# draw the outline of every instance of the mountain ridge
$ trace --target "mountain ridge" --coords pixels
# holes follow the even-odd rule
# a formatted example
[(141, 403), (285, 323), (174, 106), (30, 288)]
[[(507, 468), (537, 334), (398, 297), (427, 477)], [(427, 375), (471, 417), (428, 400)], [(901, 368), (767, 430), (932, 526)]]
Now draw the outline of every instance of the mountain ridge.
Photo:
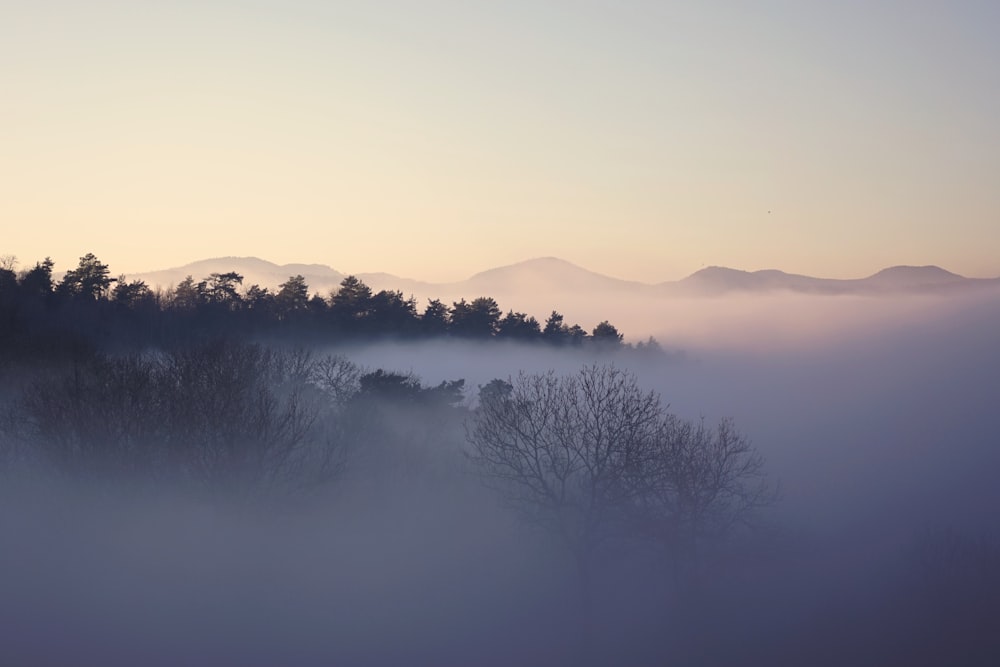
[[(719, 266), (709, 266), (679, 280), (650, 283), (617, 278), (598, 273), (557, 257), (548, 256), (530, 259), (477, 272), (464, 280), (448, 282), (429, 282), (406, 278), (383, 272), (353, 273), (375, 291), (386, 289), (412, 293), (429, 294), (436, 290), (446, 295), (461, 293), (470, 296), (517, 293), (528, 290), (536, 292), (578, 292), (633, 293), (668, 296), (714, 296), (733, 293), (795, 292), (817, 294), (871, 294), (927, 292), (1000, 284), (1000, 277), (990, 279), (968, 278), (934, 265), (917, 266), (903, 265), (888, 267), (863, 278), (844, 279), (822, 278), (772, 269), (749, 271)], [(234, 271), (244, 276), (244, 285), (258, 284), (263, 287), (275, 288), (293, 275), (302, 275), (313, 293), (327, 293), (336, 288), (347, 274), (323, 264), (292, 263), (281, 265), (256, 257), (233, 257), (200, 259), (182, 266), (127, 275), (127, 279), (140, 279), (155, 287), (165, 288), (178, 283), (188, 275), (200, 280), (210, 273)]]

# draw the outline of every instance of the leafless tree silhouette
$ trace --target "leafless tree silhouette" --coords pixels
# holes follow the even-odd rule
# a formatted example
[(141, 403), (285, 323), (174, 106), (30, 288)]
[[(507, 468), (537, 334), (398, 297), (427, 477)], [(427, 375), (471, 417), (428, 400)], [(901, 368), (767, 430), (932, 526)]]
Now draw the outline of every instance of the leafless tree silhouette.
[(74, 475), (87, 471), (145, 477), (176, 476), (210, 488), (259, 490), (263, 488), (314, 484), (327, 480), (338, 472), (343, 463), (341, 441), (337, 434), (330, 390), (316, 383), (317, 364), (307, 352), (270, 349), (254, 344), (220, 340), (164, 353), (95, 358), (75, 365), (68, 373), (34, 382), (24, 393), (19, 405), (21, 438), (29, 440), (49, 463)]
[(503, 501), (524, 520), (556, 534), (573, 555), (579, 574), (586, 626), (590, 624), (592, 570), (597, 549), (613, 539), (653, 538), (657, 543), (670, 547), (723, 533), (748, 520), (752, 511), (777, 499), (774, 488), (764, 477), (762, 457), (727, 419), (711, 430), (703, 422), (691, 424), (665, 411), (657, 394), (642, 390), (634, 376), (614, 366), (587, 366), (574, 375), (522, 374), (508, 381), (495, 380), (480, 389), (480, 401), (467, 426), (471, 460), (487, 484), (497, 489)]
[(780, 496), (777, 485), (770, 482), (765, 473), (763, 456), (754, 448), (746, 436), (738, 432), (731, 419), (722, 419), (713, 429), (702, 419), (696, 423), (666, 413), (660, 420), (643, 465), (634, 470), (628, 484), (634, 489), (632, 496), (641, 530), (665, 548), (675, 558), (692, 552), (703, 540), (721, 538), (736, 528), (750, 523), (759, 509), (775, 502)]

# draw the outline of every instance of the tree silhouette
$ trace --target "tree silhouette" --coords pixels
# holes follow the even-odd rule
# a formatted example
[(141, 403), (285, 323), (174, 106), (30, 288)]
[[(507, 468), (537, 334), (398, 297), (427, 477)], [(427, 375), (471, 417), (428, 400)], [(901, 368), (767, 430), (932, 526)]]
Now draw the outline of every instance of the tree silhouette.
[(318, 429), (320, 412), (331, 395), (315, 384), (314, 364), (308, 356), (230, 340), (218, 339), (200, 344), (190, 344), (159, 355), (132, 354), (112, 357), (99, 355), (27, 387), (21, 402), (24, 438), (33, 445), (45, 461), (68, 474), (127, 475), (140, 478), (172, 478), (192, 481), (213, 490), (256, 491), (323, 482), (338, 466), (341, 443), (325, 425)]
[(485, 338), (495, 335), (498, 329), (501, 312), (496, 301), (489, 297), (478, 297), (468, 304), (464, 299), (454, 303), (451, 312), (451, 322), (450, 329), (455, 335), (474, 338)]
[(342, 280), (338, 289), (330, 298), (330, 312), (336, 323), (345, 327), (349, 331), (357, 331), (360, 325), (367, 316), (371, 305), (372, 291), (363, 281), (350, 274)]
[(20, 279), (20, 286), (22, 293), (27, 296), (40, 298), (50, 295), (53, 290), (54, 285), (52, 277), (54, 263), (48, 256), (41, 262), (37, 262), (33, 268), (24, 272)]
[(111, 297), (116, 303), (125, 308), (135, 310), (153, 303), (155, 296), (146, 283), (141, 280), (127, 281), (124, 276), (120, 276), (111, 292)]
[(777, 498), (763, 475), (763, 459), (726, 419), (714, 431), (682, 420), (664, 411), (657, 393), (641, 390), (634, 376), (613, 366), (590, 366), (573, 375), (522, 374), (509, 381), (495, 380), (480, 389), (479, 404), (466, 427), (471, 459), (486, 483), (497, 490), (503, 501), (525, 521), (541, 527), (559, 539), (572, 555), (580, 579), (585, 625), (589, 624), (593, 563), (600, 548), (615, 540), (650, 539), (677, 554), (677, 544), (691, 544), (710, 535), (720, 535), (749, 519), (751, 512)]
[(539, 324), (535, 318), (527, 316), (525, 313), (508, 311), (507, 315), (499, 321), (497, 331), (497, 337), (519, 340), (533, 340), (541, 337), (541, 330)]
[(592, 338), (594, 342), (605, 345), (619, 345), (623, 339), (623, 335), (612, 325), (606, 320), (600, 323), (593, 329)]
[(191, 275), (188, 275), (168, 294), (168, 304), (173, 309), (183, 311), (194, 311), (202, 302), (202, 296)]
[(586, 331), (578, 324), (574, 324), (566, 330), (566, 340), (572, 345), (581, 345), (588, 337)]
[(416, 326), (418, 319), (416, 311), (416, 301), (412, 298), (405, 298), (402, 292), (396, 291), (382, 290), (370, 298), (369, 328), (376, 332), (404, 335), (410, 333)]
[(542, 333), (546, 341), (554, 343), (561, 343), (565, 342), (568, 336), (568, 328), (564, 322), (564, 316), (554, 309), (546, 320)]
[(435, 336), (443, 335), (447, 333), (449, 325), (449, 312), (447, 306), (437, 299), (430, 299), (420, 319), (420, 327), (421, 331), (424, 335)]
[(212, 273), (204, 280), (197, 284), (197, 292), (205, 303), (223, 307), (229, 310), (234, 310), (239, 306), (241, 299), (237, 289), (243, 283), (243, 276), (236, 272)]
[(286, 319), (296, 313), (305, 312), (309, 306), (308, 287), (302, 275), (294, 275), (280, 285), (278, 291), (273, 298), (278, 319)]
[(263, 288), (256, 284), (247, 288), (245, 293), (242, 298), (244, 308), (250, 311), (255, 320), (265, 320), (273, 316), (279, 319), (285, 319), (291, 311), (281, 312), (278, 307), (276, 295), (272, 294), (267, 288)]
[(546, 529), (558, 538), (572, 554), (580, 582), (586, 626), (590, 623), (593, 562), (598, 548), (615, 534), (624, 512), (631, 505), (629, 475), (646, 458), (661, 415), (659, 400), (654, 393), (641, 391), (633, 376), (611, 366), (590, 366), (573, 375), (522, 374), (509, 382), (495, 381), (485, 386), (479, 395), (480, 403), (470, 422), (467, 435), (472, 446), (472, 459), (487, 483), (497, 489), (503, 499), (523, 520)]
[(80, 258), (77, 268), (67, 272), (57, 288), (60, 293), (96, 300), (107, 297), (110, 285), (117, 280), (110, 277), (110, 268), (98, 260), (92, 253), (88, 253)]
[(779, 489), (766, 478), (763, 458), (744, 435), (737, 431), (732, 419), (723, 419), (713, 429), (703, 420), (692, 422), (667, 414), (660, 422), (640, 474), (630, 478), (639, 521), (652, 539), (665, 548), (667, 554), (677, 559), (693, 557), (700, 542), (721, 538), (739, 526), (748, 524), (758, 510), (779, 500)]

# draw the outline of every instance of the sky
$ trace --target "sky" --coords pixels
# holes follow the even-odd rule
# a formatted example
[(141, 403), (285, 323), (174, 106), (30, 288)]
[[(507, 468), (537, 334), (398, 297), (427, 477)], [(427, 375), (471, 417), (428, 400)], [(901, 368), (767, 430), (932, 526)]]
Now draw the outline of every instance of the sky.
[(280, 263), (323, 263), (345, 272), (381, 271), (431, 281), (460, 280), (478, 271), (539, 256), (557, 256), (610, 276), (652, 282), (676, 279), (710, 264), (750, 270), (770, 268), (827, 277), (860, 277), (895, 264), (935, 264), (971, 277), (1000, 277), (1000, 39), (1000, 5), (991, 1), (780, 2), (404, 1), (220, 0), (132, 1), (1, 0), (0, 10), (0, 255), (17, 255), (22, 267), (50, 255), (63, 271), (91, 251), (118, 273), (165, 268), (216, 256), (256, 256)]

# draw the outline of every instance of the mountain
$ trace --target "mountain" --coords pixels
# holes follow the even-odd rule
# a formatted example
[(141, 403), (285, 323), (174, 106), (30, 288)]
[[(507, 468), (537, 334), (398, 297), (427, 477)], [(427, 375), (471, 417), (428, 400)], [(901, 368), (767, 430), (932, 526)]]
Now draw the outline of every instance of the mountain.
[[(236, 272), (244, 277), (243, 287), (255, 284), (274, 290), (292, 276), (302, 274), (312, 293), (327, 294), (338, 286), (347, 275), (326, 265), (293, 263), (280, 265), (254, 257), (222, 257), (196, 261), (180, 267), (129, 275), (128, 280), (144, 280), (147, 284), (164, 288), (178, 284), (190, 274), (197, 282), (212, 273)], [(422, 291), (432, 284), (402, 278), (386, 273), (364, 273), (357, 276), (375, 291), (385, 289), (400, 290), (407, 294), (413, 291)]]
[(494, 292), (504, 294), (528, 291), (543, 292), (631, 292), (649, 291), (651, 286), (643, 283), (612, 278), (583, 268), (564, 260), (553, 257), (545, 257), (525, 261), (481, 272), (460, 283), (452, 283), (451, 286), (480, 291), (484, 296)]
[(183, 266), (125, 276), (130, 280), (142, 280), (151, 286), (166, 288), (179, 283), (190, 275), (198, 282), (212, 273), (223, 273), (235, 271), (244, 277), (244, 287), (255, 284), (273, 289), (294, 275), (302, 274), (312, 291), (324, 291), (338, 285), (345, 275), (327, 266), (319, 264), (293, 264), (279, 265), (254, 257), (222, 257), (196, 261)]
[(736, 291), (752, 291), (756, 292), (781, 290), (801, 292), (820, 293), (835, 291), (835, 283), (842, 281), (817, 278), (774, 270), (763, 270), (751, 272), (713, 266), (701, 270), (679, 281), (660, 284), (664, 290), (689, 294), (720, 294)]
[[(580, 293), (633, 292), (650, 291), (651, 285), (608, 277), (554, 257), (545, 257), (479, 272), (465, 280), (447, 283), (433, 283), (409, 279), (381, 272), (355, 274), (375, 291), (384, 289), (401, 291), (407, 295), (413, 294), (421, 298), (474, 298), (478, 296), (504, 295), (522, 292), (562, 292), (571, 291)], [(293, 275), (302, 274), (312, 292), (326, 294), (337, 287), (346, 275), (328, 266), (317, 264), (276, 264), (254, 257), (224, 257), (196, 261), (180, 267), (129, 275), (128, 280), (143, 280), (151, 286), (167, 287), (175, 285), (191, 274), (197, 282), (212, 273), (236, 272), (244, 277), (244, 287), (254, 284), (273, 289)]]
[[(384, 289), (401, 291), (422, 301), (427, 298), (440, 298), (445, 301), (482, 296), (506, 297), (516, 295), (555, 297), (562, 295), (585, 298), (591, 295), (712, 296), (733, 293), (763, 293), (780, 291), (815, 294), (876, 294), (937, 292), (985, 286), (1000, 286), (1000, 279), (970, 279), (934, 266), (894, 266), (861, 279), (825, 279), (773, 270), (746, 271), (714, 266), (700, 270), (683, 279), (653, 285), (606, 276), (554, 257), (543, 257), (482, 271), (465, 280), (448, 283), (431, 283), (404, 278), (386, 273), (358, 273), (358, 277), (376, 291)], [(197, 261), (180, 267), (126, 276), (129, 280), (140, 279), (150, 285), (165, 288), (178, 283), (189, 275), (200, 281), (211, 273), (235, 271), (244, 276), (244, 286), (255, 284), (274, 289), (293, 275), (302, 274), (312, 292), (325, 295), (338, 287), (345, 274), (322, 264), (276, 264), (254, 257), (224, 257)]]
[(1000, 285), (1000, 279), (973, 279), (964, 277), (935, 266), (897, 266), (884, 269), (868, 277), (859, 279), (827, 279), (787, 273), (776, 270), (762, 270), (751, 272), (713, 266), (699, 271), (679, 281), (662, 283), (658, 286), (661, 292), (667, 294), (702, 295), (720, 295), (733, 292), (766, 292), (781, 291), (816, 294), (861, 294), (922, 293), (995, 285)]
[(936, 266), (896, 266), (882, 270), (863, 280), (868, 285), (883, 289), (896, 290), (931, 289), (957, 285), (967, 283), (969, 279)]

